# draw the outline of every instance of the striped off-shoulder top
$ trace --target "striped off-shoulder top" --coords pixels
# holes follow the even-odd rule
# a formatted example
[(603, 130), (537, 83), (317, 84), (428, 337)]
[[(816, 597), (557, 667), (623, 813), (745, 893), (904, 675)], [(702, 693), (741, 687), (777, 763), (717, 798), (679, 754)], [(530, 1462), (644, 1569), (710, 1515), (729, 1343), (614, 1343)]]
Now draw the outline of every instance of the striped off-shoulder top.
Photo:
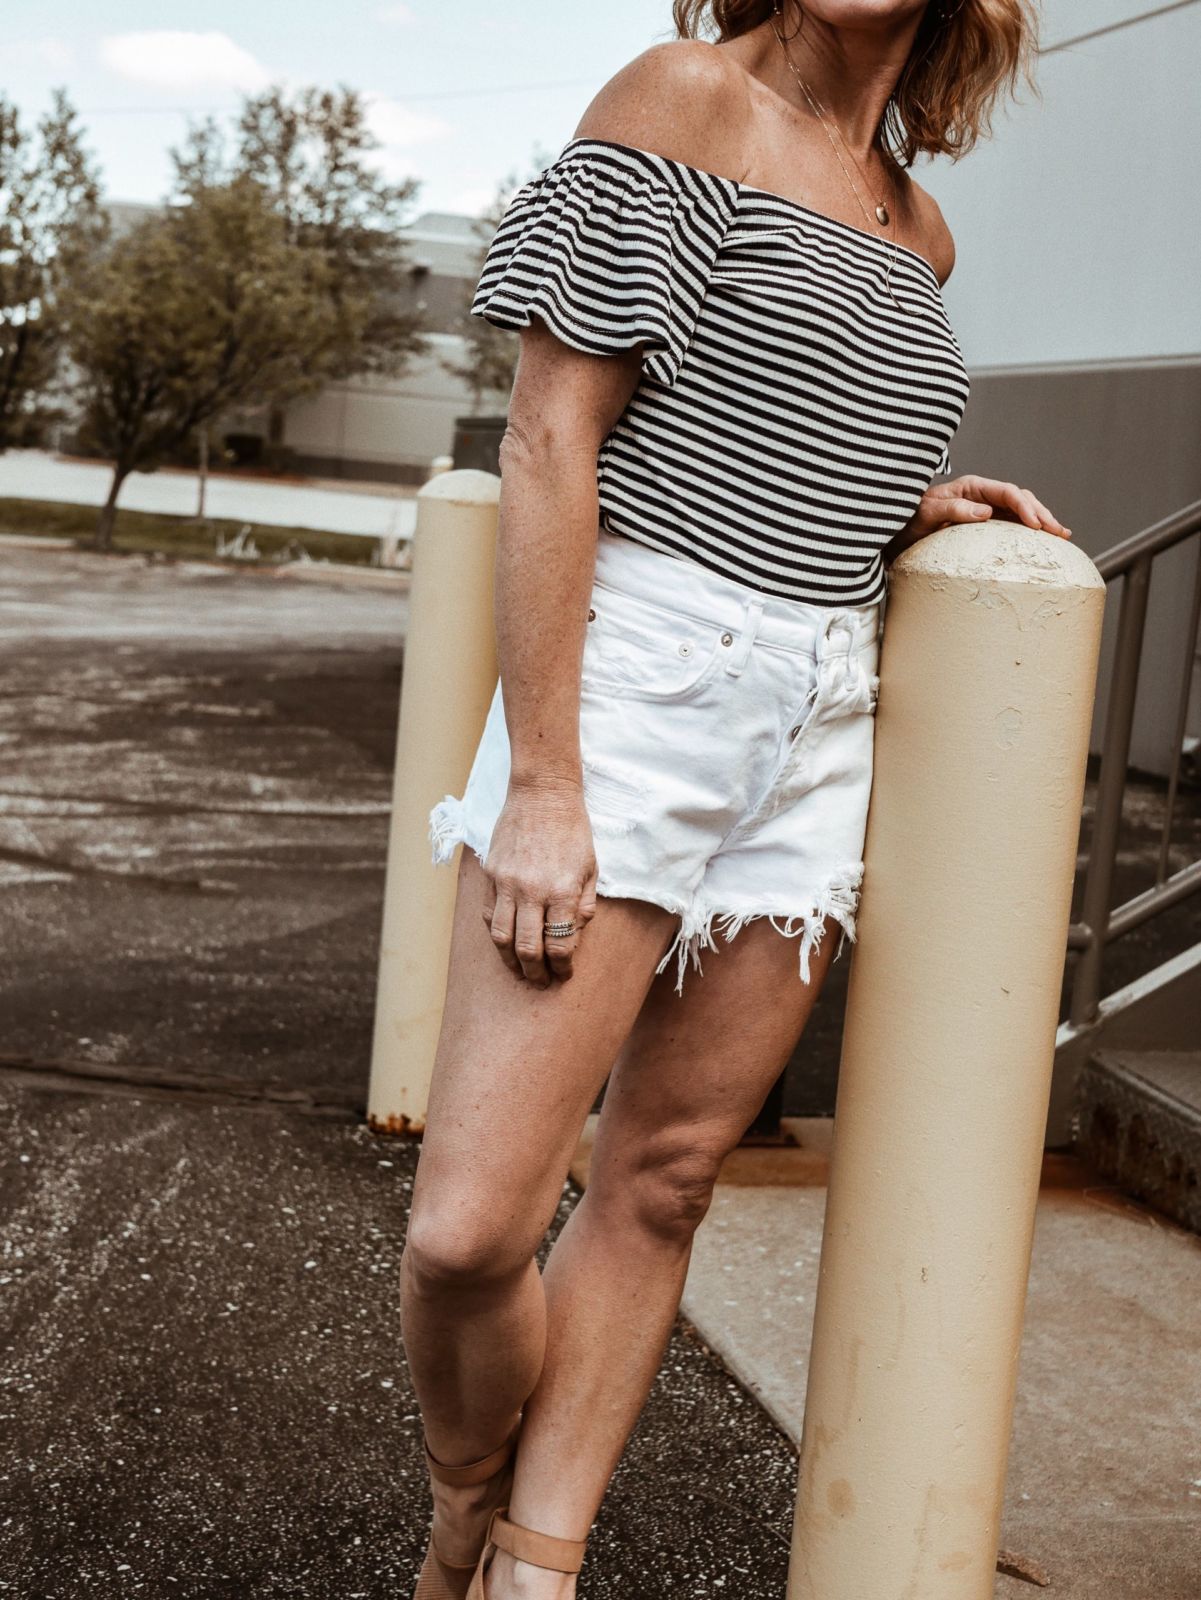
[(471, 311), (504, 328), (521, 329), (537, 316), (567, 345), (599, 355), (641, 347), (640, 383), (598, 454), (600, 523), (609, 531), (704, 566), (762, 592), (822, 605), (864, 605), (881, 599), (887, 586), (881, 550), (908, 522), (936, 472), (950, 470), (948, 447), (967, 403), (969, 379), (933, 266), (919, 253), (899, 245), (887, 286), (893, 242), (779, 196), (615, 141), (576, 137), (553, 163), (515, 193), (489, 246)]

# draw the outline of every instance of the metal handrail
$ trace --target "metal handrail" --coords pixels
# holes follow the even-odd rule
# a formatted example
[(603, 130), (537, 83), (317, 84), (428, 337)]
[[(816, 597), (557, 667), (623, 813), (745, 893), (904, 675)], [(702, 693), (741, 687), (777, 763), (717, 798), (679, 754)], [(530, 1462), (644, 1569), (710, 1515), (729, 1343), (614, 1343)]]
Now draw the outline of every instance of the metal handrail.
[(1073, 975), (1070, 1021), (1077, 1026), (1092, 1023), (1099, 1011), (1103, 950), (1110, 941), (1201, 889), (1201, 863), (1195, 863), (1170, 876), (1166, 875), (1169, 841), (1178, 783), (1201, 604), (1201, 558), (1199, 554), (1175, 723), (1174, 750), (1155, 886), (1120, 906), (1111, 907), (1112, 894), (1153, 561), (1158, 555), (1201, 532), (1201, 501), (1196, 502), (1113, 547), (1094, 563), (1103, 579), (1123, 578), (1109, 701), (1097, 785), (1097, 803), (1079, 922), (1070, 925), (1068, 946), (1081, 952)]
[(1094, 563), (1099, 573), (1106, 581), (1125, 572), (1141, 558), (1155, 556), (1201, 530), (1201, 499), (1116, 545), (1096, 559)]

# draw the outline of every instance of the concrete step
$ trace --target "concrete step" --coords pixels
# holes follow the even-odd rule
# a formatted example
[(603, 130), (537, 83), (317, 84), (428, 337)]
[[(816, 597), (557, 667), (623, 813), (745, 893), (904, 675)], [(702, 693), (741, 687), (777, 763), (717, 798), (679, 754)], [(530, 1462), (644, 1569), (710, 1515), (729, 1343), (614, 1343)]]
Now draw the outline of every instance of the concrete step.
[(1201, 1233), (1201, 1050), (1181, 1051), (1099, 1050), (1084, 1067), (1078, 1088), (1078, 1149), (1102, 1174), (1192, 1230)]

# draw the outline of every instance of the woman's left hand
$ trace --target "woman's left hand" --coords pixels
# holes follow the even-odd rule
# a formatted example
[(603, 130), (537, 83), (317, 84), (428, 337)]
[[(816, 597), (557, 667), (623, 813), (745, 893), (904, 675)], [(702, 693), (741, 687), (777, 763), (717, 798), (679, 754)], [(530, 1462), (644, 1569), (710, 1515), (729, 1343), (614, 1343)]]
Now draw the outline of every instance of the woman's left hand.
[(909, 523), (886, 554), (891, 558), (918, 540), (949, 524), (988, 520), (995, 509), (1016, 513), (1017, 519), (1029, 527), (1047, 532), (1057, 537), (1071, 539), (1072, 533), (1030, 491), (1013, 483), (969, 474), (932, 486), (927, 490)]

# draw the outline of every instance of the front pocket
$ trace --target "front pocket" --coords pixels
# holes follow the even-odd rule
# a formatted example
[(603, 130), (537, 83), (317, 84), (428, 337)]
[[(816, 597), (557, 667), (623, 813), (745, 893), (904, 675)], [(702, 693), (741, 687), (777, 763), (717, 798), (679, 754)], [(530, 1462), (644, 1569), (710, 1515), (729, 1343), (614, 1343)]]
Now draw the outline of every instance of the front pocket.
[(731, 637), (714, 625), (686, 618), (615, 593), (597, 589), (585, 633), (581, 680), (583, 690), (614, 697), (667, 701), (685, 698), (703, 685), (724, 649), (722, 639)]

